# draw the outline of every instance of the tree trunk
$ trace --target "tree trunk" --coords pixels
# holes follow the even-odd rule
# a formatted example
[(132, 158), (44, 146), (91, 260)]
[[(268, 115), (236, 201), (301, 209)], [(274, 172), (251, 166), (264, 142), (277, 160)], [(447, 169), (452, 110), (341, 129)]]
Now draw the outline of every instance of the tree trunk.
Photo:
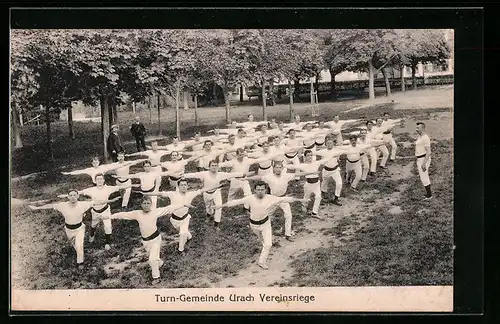
[(314, 103), (314, 85), (313, 80), (314, 79), (310, 78), (310, 104), (313, 105)]
[(369, 64), (369, 68), (368, 72), (369, 76), (369, 99), (372, 100), (375, 98), (374, 83), (374, 79), (376, 71), (371, 62), (370, 60)]
[(17, 108), (16, 111), (18, 113), (19, 119), (19, 124), (22, 128), (24, 125), (22, 111), (17, 111)]
[(386, 69), (382, 69), (382, 72), (384, 77), (386, 89), (386, 96), (391, 96), (391, 92), (390, 83)]
[(161, 104), (161, 96), (162, 95), (158, 94), (157, 99), (157, 110), (158, 114), (157, 115), (158, 131), (158, 135), (161, 135), (162, 131), (161, 130), (161, 110), (160, 112)]
[(266, 100), (267, 102), (266, 87), (266, 83), (264, 79), (262, 79), (261, 82), (262, 86), (261, 84), (262, 105), (263, 109), (262, 111), (263, 121), (267, 121), (267, 107)]
[(289, 109), (290, 121), (294, 120), (293, 119), (294, 112), (293, 109), (293, 98), (294, 94), (292, 88), (292, 84), (290, 80), (288, 80), (289, 99)]
[(318, 92), (319, 95), (319, 83), (320, 73), (317, 73), (315, 79), (315, 83), (314, 88), (315, 86), (315, 91)]
[(132, 103), (132, 109), (135, 116), (136, 113), (136, 104), (134, 100)]
[(11, 118), (13, 131), (14, 131), (15, 141), (15, 148), (20, 148), (23, 146), (20, 134), (20, 128), (18, 125), (18, 116), (17, 110), (15, 106), (15, 104), (13, 104), (12, 107), (12, 114)]
[(330, 97), (332, 100), (336, 100), (337, 95), (336, 92), (336, 87), (335, 78), (336, 74), (330, 69), (331, 80), (330, 83)]
[(405, 85), (404, 68), (405, 68), (404, 64), (401, 64), (400, 67), (400, 73), (401, 87), (401, 91), (404, 92), (405, 92)]
[(152, 119), (152, 100), (151, 96), (148, 96), (148, 107), (150, 119), (150, 123), (151, 125), (153, 124)]
[(69, 137), (72, 139), (74, 139), (73, 124), (72, 107), (73, 106), (69, 106), (68, 109), (68, 121)]
[(180, 103), (180, 81), (177, 81), (176, 88), (176, 112), (175, 116), (176, 122), (176, 134), (180, 141), (180, 113), (179, 109)]
[(274, 79), (271, 79), (270, 82), (270, 86), (269, 86), (271, 97), (271, 105), (274, 106), (275, 106), (276, 102), (275, 104), (274, 86)]
[(189, 108), (188, 97), (188, 93), (185, 89), (183, 92), (183, 102), (184, 110), (188, 110)]
[(195, 126), (198, 126), (198, 110), (197, 112), (198, 104), (198, 97), (196, 94), (194, 97), (194, 112)]
[(113, 124), (118, 124), (118, 116), (117, 111), (118, 113), (117, 104), (115, 100), (115, 96), (111, 97), (111, 105), (113, 113)]
[[(217, 90), (217, 85), (218, 84), (214, 83), (213, 88), (214, 106), (218, 106)], [(227, 116), (226, 117), (227, 119)]]
[(108, 128), (111, 129), (111, 127), (114, 123), (113, 118), (114, 117), (113, 112), (111, 101), (111, 96), (108, 95), (106, 98), (106, 104), (108, 108), (108, 121), (109, 125)]
[(299, 99), (300, 87), (300, 82), (298, 77), (296, 75), (296, 78), (294, 80), (294, 91), (293, 96), (294, 94), (294, 99), (297, 103), (298, 102), (300, 98)]
[(412, 64), (411, 68), (412, 70), (412, 77), (413, 85), (413, 89), (417, 89), (417, 85), (416, 72), (416, 64)]
[(240, 85), (240, 102), (243, 102), (244, 101), (243, 92), (243, 85)]
[(225, 106), (225, 110), (226, 124), (230, 124), (231, 123), (230, 106), (229, 90), (227, 84), (227, 82), (224, 86), (224, 90)]
[(47, 150), (47, 151), (49, 159), (49, 170), (51, 171), (53, 170), (54, 162), (53, 149), (52, 145), (51, 130), (50, 109), (49, 105), (47, 104), (45, 105), (46, 129)]
[(109, 121), (109, 115), (108, 108), (107, 97), (103, 95), (102, 94), (100, 99), (101, 111), (101, 130), (103, 146), (104, 150), (103, 152), (105, 162), (107, 162), (109, 158), (109, 157), (107, 149), (107, 140), (109, 136), (109, 134), (110, 128), (108, 127)]

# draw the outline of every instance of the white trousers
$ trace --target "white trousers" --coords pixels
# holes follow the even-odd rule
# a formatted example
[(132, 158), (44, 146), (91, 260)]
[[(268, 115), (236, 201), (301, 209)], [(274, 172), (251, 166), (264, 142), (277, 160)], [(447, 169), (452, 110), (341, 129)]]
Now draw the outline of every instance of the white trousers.
[(391, 151), (390, 158), (392, 159), (396, 159), (397, 145), (393, 137), (392, 133), (388, 134), (384, 134), (383, 137), (384, 141), (389, 143), (388, 144), (391, 146)]
[[(122, 203), (122, 207), (127, 207), (130, 197), (132, 189), (130, 188), (128, 188), (123, 190)], [(117, 181), (116, 185), (117, 184), (119, 186), (129, 186), (133, 183), (132, 182), (129, 178), (127, 181), (123, 182)]]
[(176, 220), (171, 217), (170, 220), (171, 223), (174, 228), (179, 231), (179, 245), (178, 250), (182, 252), (184, 249), (185, 243), (193, 237), (189, 231), (189, 223), (192, 215), (188, 215), (185, 219), (181, 220)]
[(80, 264), (84, 262), (84, 242), (85, 230), (85, 226), (82, 222), (82, 225), (77, 229), (69, 229), (65, 226), (65, 232), (72, 245), (76, 252), (77, 256), (77, 263)]
[(149, 259), (148, 262), (150, 266), (152, 271), (152, 275), (153, 279), (156, 279), (160, 277), (159, 266), (161, 260), (160, 257), (161, 239), (161, 235), (158, 235), (157, 237), (151, 240), (147, 241), (142, 240), (142, 243), (146, 251), (149, 255)]
[(341, 192), (343, 183), (342, 178), (340, 172), (340, 167), (337, 167), (337, 169), (333, 171), (328, 171), (323, 168), (322, 172), (321, 191), (326, 193), (328, 190), (329, 182), (331, 178), (335, 183), (335, 196), (340, 197)]
[[(319, 210), (319, 208), (321, 201), (321, 193), (320, 180), (317, 181), (319, 182), (314, 183), (310, 183), (306, 182), (304, 185), (304, 199), (309, 199), (314, 193), (314, 202), (312, 210), (313, 213), (317, 214)], [(302, 202), (303, 206), (307, 207), (307, 203), (303, 203)]]
[(362, 170), (361, 162), (359, 160), (354, 163), (351, 163), (348, 159), (346, 162), (346, 178), (349, 179), (351, 171), (355, 173), (355, 177), (351, 184), (352, 189), (353, 187), (355, 190), (357, 186), (360, 180), (361, 180)]
[(283, 211), (285, 222), (285, 235), (287, 236), (291, 236), (292, 222), (292, 215), (290, 205), (289, 203), (281, 203), (279, 206), (279, 208)]
[[(246, 196), (251, 195), (252, 193), (248, 180), (242, 180), (234, 178), (233, 177), (230, 181), (230, 186), (228, 192), (228, 197), (227, 201), (229, 201), (233, 200), (236, 194), (240, 189), (243, 191), (243, 195)], [(244, 203), (244, 207), (248, 209), (249, 205)]]
[(105, 234), (112, 234), (112, 226), (111, 219), (102, 219), (102, 216), (110, 217), (111, 215), (111, 209), (109, 205), (108, 206), (102, 213), (98, 213), (92, 209), (91, 210), (92, 217), (91, 226), (92, 228), (96, 228), (101, 221), (102, 221), (104, 228)]
[[(206, 212), (209, 214), (211, 212), (210, 207), (210, 201), (213, 200), (213, 201), (216, 205), (220, 205), (222, 204), (222, 200), (221, 193), (220, 189), (217, 189), (213, 194), (207, 193), (208, 192), (203, 193), (203, 197), (206, 208)], [(214, 213), (214, 221), (216, 222), (220, 222), (221, 220), (221, 209), (216, 209)]]
[(423, 157), (417, 159), (417, 167), (421, 181), (424, 186), (427, 186), (431, 184), (430, 182), (429, 173), (429, 167), (431, 162), (431, 158), (429, 158), (426, 164), (426, 171), (423, 171), (422, 168), (425, 157)]
[[(299, 154), (298, 153), (295, 157), (291, 158), (289, 158), (285, 156), (285, 161), (288, 163), (293, 163), (291, 164), (296, 165), (300, 164)], [(294, 173), (298, 173), (298, 170), (293, 170)], [(300, 177), (296, 177), (296, 180), (300, 179)]]
[(377, 147), (377, 161), (380, 154), (381, 152), (382, 156), (382, 159), (380, 163), (380, 166), (385, 167), (387, 161), (389, 157), (389, 153), (388, 148), (384, 145), (380, 145), (382, 146)]
[(375, 148), (374, 147), (370, 147), (372, 148), (368, 149), (368, 153), (370, 160), (370, 172), (376, 172), (376, 170), (378, 159), (378, 154)]
[(370, 164), (368, 156), (368, 154), (366, 153), (362, 155), (361, 156), (362, 171), (361, 180), (366, 181), (369, 169), (370, 169)]
[(271, 221), (268, 220), (267, 222), (261, 225), (257, 225), (250, 223), (250, 227), (255, 235), (259, 236), (262, 242), (262, 250), (259, 259), (259, 263), (265, 264), (267, 260), (272, 244), (272, 234)]

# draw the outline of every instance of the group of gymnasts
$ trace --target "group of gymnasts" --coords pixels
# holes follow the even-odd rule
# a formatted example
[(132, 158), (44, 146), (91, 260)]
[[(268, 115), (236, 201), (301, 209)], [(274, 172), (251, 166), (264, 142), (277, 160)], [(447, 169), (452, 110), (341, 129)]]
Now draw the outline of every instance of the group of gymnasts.
[[(69, 175), (89, 175), (94, 185), (82, 190), (71, 189), (67, 194), (58, 196), (68, 200), (39, 206), (30, 205), (30, 209), (55, 209), (65, 217), (65, 232), (76, 251), (76, 260), (78, 268), (83, 270), (85, 227), (83, 217), (90, 209), (91, 219), (89, 234), (89, 243), (94, 241), (98, 225), (103, 222), (106, 250), (111, 249), (112, 219), (135, 220), (139, 225), (143, 245), (148, 254), (153, 283), (159, 282), (160, 268), (163, 264), (160, 255), (162, 237), (157, 226), (157, 218), (168, 216), (173, 227), (179, 231), (178, 251), (185, 254), (185, 245), (192, 237), (189, 227), (192, 201), (201, 194), (205, 205), (207, 223), (218, 232), (222, 216), (222, 208), (242, 205), (249, 216), (249, 228), (261, 238), (262, 248), (257, 264), (263, 269), (268, 269), (267, 261), (272, 244), (271, 219), (276, 209), (282, 209), (284, 217), (284, 239), (293, 242), (291, 203), (299, 202), (303, 213), (307, 215), (310, 199), (314, 199), (309, 216), (319, 219), (323, 219), (319, 212), (321, 203), (342, 206), (340, 199), (343, 186), (347, 184), (352, 195), (357, 193), (359, 183), (387, 168), (387, 162), (396, 160), (397, 145), (392, 134), (393, 128), (404, 123), (403, 119), (390, 119), (387, 112), (375, 120), (367, 119), (340, 120), (339, 115), (330, 121), (302, 122), (297, 114), (292, 123), (257, 121), (250, 114), (246, 122), (233, 122), (225, 128), (215, 128), (203, 137), (198, 132), (190, 139), (182, 141), (175, 136), (168, 145), (160, 146), (156, 140), (146, 150), (130, 154), (118, 153), (118, 162), (100, 165), (99, 157), (93, 158), (91, 167), (62, 174)], [(425, 123), (417, 123), (418, 138), (415, 144), (415, 153), (419, 174), (426, 191), (425, 199), (432, 199), (428, 170), (430, 163), (430, 140), (425, 131)], [(303, 196), (298, 198), (287, 195), (289, 184), (303, 179)], [(140, 210), (128, 210), (129, 200), (133, 190), (142, 194)], [(121, 199), (121, 206), (127, 210), (112, 213), (110, 203)], [(221, 187), (229, 182), (226, 203), (222, 200)], [(107, 185), (104, 176), (108, 173), (116, 179), (115, 185)], [(158, 197), (167, 199), (171, 202), (165, 207), (158, 207)], [(201, 189), (189, 190), (189, 184), (196, 181), (201, 182)], [(186, 172), (186, 166), (192, 162), (196, 167), (196, 172)], [(130, 166), (142, 166), (142, 171), (130, 174)], [(339, 159), (345, 155), (345, 171), (341, 172)], [(169, 190), (161, 190), (163, 178)], [(333, 194), (329, 193), (331, 181), (335, 184)], [(254, 164), (258, 172), (249, 172)], [(90, 200), (80, 200), (81, 196), (90, 197)], [(242, 191), (242, 198), (235, 198)], [(117, 197), (109, 199), (117, 191)]]

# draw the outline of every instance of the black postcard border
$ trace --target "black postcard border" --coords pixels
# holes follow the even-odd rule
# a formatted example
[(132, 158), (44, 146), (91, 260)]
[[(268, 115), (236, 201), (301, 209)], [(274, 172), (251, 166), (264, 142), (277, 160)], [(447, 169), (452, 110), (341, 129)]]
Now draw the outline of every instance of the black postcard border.
[[(484, 310), (483, 244), (484, 190), (483, 83), (483, 55), (485, 47), (483, 43), (483, 10), (479, 8), (473, 9), (410, 9), (338, 9), (334, 8), (282, 9), (239, 9), (200, 9), (149, 8), (145, 9), (59, 9), (10, 9), (9, 14), (10, 28), (200, 28), (386, 28), (455, 28), (455, 59), (454, 148), (454, 238), (456, 247), (454, 259), (454, 314), (481, 314)], [(112, 312), (95, 313), (83, 312), (50, 312), (52, 314), (95, 315), (141, 314), (141, 312)], [(340, 315), (365, 315), (371, 318), (381, 313), (320, 313)], [(182, 312), (145, 312), (144, 315), (182, 315)], [(18, 312), (11, 311), (11, 315), (32, 314), (45, 314), (49, 312)], [(257, 313), (240, 313), (218, 312), (217, 314), (241, 316)], [(419, 315), (419, 313), (385, 313), (392, 316), (409, 315)], [(5, 218), (4, 228), (9, 229), (8, 219)], [(293, 315), (304, 315), (304, 313), (288, 313)], [(197, 315), (213, 315), (198, 312)], [(8, 229), (5, 238), (10, 237)], [(40, 7), (35, 2), (32, 7)], [(7, 304), (10, 310), (10, 297)], [(273, 313), (258, 313), (265, 315)]]

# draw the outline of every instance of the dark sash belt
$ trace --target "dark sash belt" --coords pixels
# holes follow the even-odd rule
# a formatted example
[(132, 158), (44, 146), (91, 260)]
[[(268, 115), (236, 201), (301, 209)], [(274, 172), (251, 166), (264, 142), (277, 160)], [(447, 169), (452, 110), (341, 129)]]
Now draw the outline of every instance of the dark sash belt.
[(121, 183), (124, 183), (130, 180), (130, 179), (121, 180), (118, 178), (116, 178), (117, 181)]
[(264, 219), (257, 221), (250, 219), (250, 223), (256, 225), (261, 225), (266, 223), (269, 219), (269, 218), (267, 215)]
[(386, 135), (391, 133), (391, 131), (386, 131), (382, 133)]
[(306, 182), (309, 183), (314, 184), (312, 183), (317, 183), (319, 179), (319, 177), (314, 177), (316, 178), (306, 178)]
[(215, 193), (218, 189), (213, 189), (215, 190), (206, 191), (207, 194), (211, 194)]
[(69, 224), (65, 223), (65, 225), (68, 229), (73, 230), (80, 228), (82, 224), (82, 222), (75, 224)]
[(285, 154), (286, 157), (290, 159), (291, 159), (297, 156), (298, 152), (297, 152), (291, 156), (289, 154)]
[(142, 240), (145, 241), (149, 241), (154, 239), (160, 235), (160, 233), (157, 228), (157, 230), (155, 232), (146, 238), (142, 237)]
[(360, 156), (362, 156), (366, 153), (360, 153)]
[(141, 189), (142, 192), (145, 193), (153, 192), (155, 189), (156, 185), (154, 186), (150, 189), (145, 190)]
[(338, 169), (338, 165), (336, 165), (336, 166), (332, 168), (333, 167), (329, 167), (325, 165), (324, 168), (324, 170), (329, 171), (336, 171), (334, 170)]
[(272, 165), (271, 165), (267, 167), (263, 167), (259, 165), (259, 168), (263, 170), (267, 170), (267, 169), (271, 168)]
[(359, 159), (355, 161), (352, 161), (348, 159), (346, 160), (351, 163), (355, 163), (359, 162)]
[(315, 145), (320, 146), (321, 146), (326, 142), (321, 143), (315, 142)]
[(174, 214), (172, 214), (171, 218), (175, 220), (180, 221), (184, 220), (189, 214), (189, 213), (184, 214), (186, 215), (181, 216), (177, 216)]
[(172, 181), (177, 181), (181, 179), (181, 177), (177, 177), (169, 176), (169, 179)]
[(305, 149), (310, 149), (315, 148), (313, 147), (317, 144), (315, 143), (313, 143), (313, 144), (309, 146), (305, 146)]
[(424, 155), (420, 155), (416, 157), (417, 159), (422, 158), (426, 156), (426, 154), (422, 154)]
[(104, 208), (98, 210), (93, 207), (92, 206), (92, 210), (96, 212), (97, 213), (101, 213), (105, 211), (105, 210), (109, 208), (109, 204), (105, 204), (107, 205), (103, 207)]

